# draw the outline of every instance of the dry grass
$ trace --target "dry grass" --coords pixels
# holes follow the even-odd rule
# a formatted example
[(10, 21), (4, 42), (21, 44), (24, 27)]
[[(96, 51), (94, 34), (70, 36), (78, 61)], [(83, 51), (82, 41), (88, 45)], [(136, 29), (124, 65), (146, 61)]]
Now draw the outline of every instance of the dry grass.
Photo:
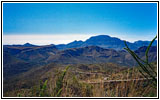
[[(88, 72), (82, 70), (80, 71), (85, 73), (76, 73), (73, 71), (74, 67), (71, 67), (66, 73), (63, 79), (62, 84), (61, 95), (58, 96), (65, 97), (145, 97), (153, 97), (157, 96), (157, 89), (152, 87), (152, 84), (150, 83), (146, 80), (130, 80), (131, 79), (135, 79), (144, 78), (139, 72), (137, 68), (131, 68), (125, 69), (115, 73), (116, 72), (109, 72), (108, 76), (108, 72), (105, 72), (101, 73), (101, 69), (95, 73), (99, 73), (101, 74), (92, 74), (96, 72), (90, 72), (90, 75), (88, 75)], [(14, 91), (8, 92), (8, 94), (6, 95), (15, 96), (35, 97), (39, 96), (40, 89), (39, 87), (44, 85), (45, 80), (49, 80), (48, 81), (46, 85), (46, 89), (43, 96), (47, 96), (52, 97), (56, 96), (55, 94), (56, 82), (59, 77), (63, 72), (65, 68), (66, 67), (62, 67), (56, 70), (50, 70), (47, 72), (40, 78), (42, 81), (39, 85), (35, 85), (29, 89), (18, 89)], [(129, 80), (131, 81), (118, 81), (106, 82), (110, 80)]]

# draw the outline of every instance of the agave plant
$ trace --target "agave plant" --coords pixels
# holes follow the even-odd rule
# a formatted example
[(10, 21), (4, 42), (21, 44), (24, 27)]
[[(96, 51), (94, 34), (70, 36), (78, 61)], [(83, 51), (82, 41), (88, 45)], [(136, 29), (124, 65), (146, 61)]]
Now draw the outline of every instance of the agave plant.
[(42, 96), (46, 96), (45, 93), (46, 87), (47, 89), (47, 84), (48, 80), (46, 80), (43, 85), (41, 89), (40, 88), (40, 92), (39, 96), (44, 97)]
[(152, 78), (153, 81), (152, 81), (155, 87), (156, 85), (157, 87), (157, 81), (156, 76), (157, 78), (157, 72), (156, 72), (151, 64), (152, 63), (149, 63), (148, 57), (148, 53), (150, 48), (152, 44), (155, 40), (157, 37), (157, 35), (150, 43), (145, 52), (145, 58), (147, 59), (143, 60), (133, 51), (129, 48), (125, 40), (125, 44), (126, 48), (123, 48), (128, 51), (136, 61), (140, 67), (139, 71), (146, 79), (151, 78)]
[(63, 86), (63, 81), (68, 69), (69, 69), (69, 66), (67, 66), (63, 72), (58, 78), (56, 82), (55, 92), (55, 96), (59, 97), (59, 95), (60, 97), (62, 92)]

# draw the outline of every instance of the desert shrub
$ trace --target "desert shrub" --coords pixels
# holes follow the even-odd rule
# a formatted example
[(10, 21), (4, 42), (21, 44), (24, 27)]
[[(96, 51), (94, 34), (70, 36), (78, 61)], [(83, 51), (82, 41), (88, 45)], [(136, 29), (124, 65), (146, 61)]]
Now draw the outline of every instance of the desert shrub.
[(73, 75), (71, 79), (67, 82), (67, 91), (66, 96), (75, 97), (92, 97), (93, 95), (93, 91), (92, 93), (93, 86), (90, 84), (82, 82), (74, 75)]

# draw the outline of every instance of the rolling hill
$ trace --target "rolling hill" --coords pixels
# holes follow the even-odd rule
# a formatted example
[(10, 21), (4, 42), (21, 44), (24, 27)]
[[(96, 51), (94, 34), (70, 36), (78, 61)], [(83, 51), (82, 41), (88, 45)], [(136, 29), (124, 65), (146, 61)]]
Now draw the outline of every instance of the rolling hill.
[[(44, 46), (4, 46), (3, 49), (3, 59), (4, 77), (6, 77), (21, 73), (27, 71), (32, 68), (51, 63), (64, 64), (86, 64), (105, 63), (109, 63), (107, 62), (115, 63), (120, 65), (132, 67), (132, 66), (136, 66), (137, 64), (133, 59), (131, 55), (127, 52), (123, 50), (121, 50), (107, 49), (96, 46), (90, 46), (77, 48), (73, 48), (64, 50), (58, 50), (55, 45), (48, 45)], [(152, 46), (150, 49), (149, 55), (150, 61), (156, 61), (157, 59), (157, 48), (156, 46)], [(145, 46), (144, 46), (134, 51), (142, 58), (145, 59), (145, 51), (147, 47)]]

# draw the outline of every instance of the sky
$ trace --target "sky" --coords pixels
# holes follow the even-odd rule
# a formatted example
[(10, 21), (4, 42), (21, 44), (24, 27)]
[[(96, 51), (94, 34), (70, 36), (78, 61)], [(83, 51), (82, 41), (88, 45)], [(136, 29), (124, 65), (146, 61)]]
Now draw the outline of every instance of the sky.
[(75, 40), (81, 40), (85, 41), (87, 39), (92, 36), (101, 35), (108, 35), (112, 37), (117, 37), (123, 40), (126, 40), (132, 42), (139, 40), (152, 40), (157, 33), (157, 3), (3, 3), (3, 44), (23, 44), (27, 42), (34, 44), (40, 45), (53, 44), (65, 44), (71, 42)]

